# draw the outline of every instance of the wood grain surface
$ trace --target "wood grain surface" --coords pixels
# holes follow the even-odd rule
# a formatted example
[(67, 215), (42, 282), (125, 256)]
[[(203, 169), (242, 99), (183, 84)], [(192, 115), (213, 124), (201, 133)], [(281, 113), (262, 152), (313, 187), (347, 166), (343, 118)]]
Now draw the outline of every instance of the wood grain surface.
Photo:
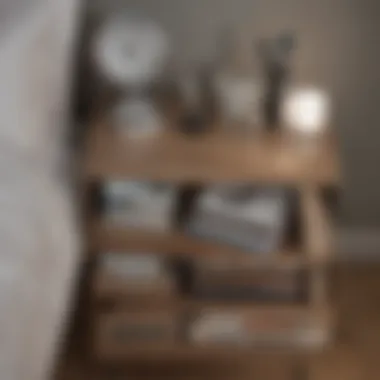
[[(228, 307), (224, 305), (214, 306), (204, 303), (199, 303), (197, 307), (195, 303), (190, 308), (199, 316), (204, 316), (211, 313), (223, 316), (224, 314), (241, 316), (245, 322), (246, 333), (252, 335), (251, 344), (241, 346), (233, 344), (216, 344), (209, 342), (191, 342), (179, 334), (175, 337), (171, 334), (171, 341), (166, 341), (147, 344), (134, 344), (120, 345), (118, 341), (109, 337), (108, 332), (115, 324), (127, 324), (136, 320), (127, 312), (115, 312), (98, 316), (94, 351), (96, 356), (99, 360), (107, 362), (122, 362), (126, 360), (155, 360), (159, 358), (167, 360), (186, 359), (211, 356), (219, 354), (223, 356), (240, 354), (244, 355), (248, 352), (254, 352), (260, 349), (285, 352), (289, 351), (298, 352), (318, 350), (328, 342), (328, 338), (332, 323), (331, 313), (327, 309), (311, 310), (304, 307), (282, 307), (232, 306)], [(139, 312), (138, 318), (148, 321), (153, 325), (161, 323), (166, 327), (171, 326), (169, 331), (180, 331), (186, 329), (186, 326), (181, 326), (186, 319), (179, 313), (176, 321), (173, 312), (173, 319), (167, 312), (162, 319), (160, 312), (154, 313)], [(255, 340), (255, 334), (275, 332), (277, 337), (267, 340), (259, 339)], [(281, 337), (284, 333), (288, 337), (285, 345)], [(184, 331), (185, 337), (188, 331)]]
[(313, 142), (298, 141), (279, 133), (272, 134), (264, 132), (256, 134), (242, 135), (216, 127), (206, 134), (196, 137), (189, 137), (169, 127), (156, 136), (140, 139), (131, 139), (117, 131), (106, 121), (99, 119), (90, 128), (84, 155), (83, 173), (85, 177), (94, 180), (109, 178), (116, 179), (125, 178), (188, 182), (239, 181), (252, 182), (257, 181), (269, 183), (291, 184), (304, 183), (329, 186), (338, 184), (340, 180), (340, 170), (335, 139), (331, 136), (325, 136)]

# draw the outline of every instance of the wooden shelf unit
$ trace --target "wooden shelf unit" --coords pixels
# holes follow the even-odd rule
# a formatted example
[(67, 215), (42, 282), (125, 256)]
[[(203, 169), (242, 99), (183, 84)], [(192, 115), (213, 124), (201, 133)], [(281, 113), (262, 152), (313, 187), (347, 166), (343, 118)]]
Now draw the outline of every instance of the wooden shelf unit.
[[(189, 257), (220, 255), (234, 256), (254, 269), (263, 267), (280, 268), (304, 268), (311, 272), (311, 302), (306, 305), (274, 306), (270, 308), (257, 306), (257, 314), (272, 315), (274, 326), (290, 314), (298, 318), (313, 321), (315, 328), (325, 331), (326, 336), (331, 336), (333, 330), (332, 315), (326, 294), (326, 269), (333, 255), (333, 240), (331, 215), (322, 199), (320, 190), (326, 188), (338, 188), (340, 181), (340, 169), (335, 139), (332, 135), (325, 136), (310, 144), (279, 133), (261, 133), (249, 135), (239, 135), (224, 131), (217, 127), (198, 137), (189, 137), (174, 131), (174, 123), (168, 124), (168, 129), (154, 137), (143, 139), (128, 139), (102, 119), (98, 119), (89, 130), (84, 153), (83, 178), (86, 184), (117, 179), (150, 180), (173, 182), (180, 184), (207, 184), (221, 182), (259, 183), (292, 186), (300, 192), (302, 227), (302, 242), (297, 246), (286, 247), (269, 255), (249, 255), (237, 249), (222, 244), (189, 237), (178, 229), (163, 233), (112, 226), (100, 217), (90, 218), (88, 228), (88, 248), (95, 256), (102, 252), (134, 250), (153, 251), (172, 256), (182, 255)], [(112, 346), (102, 335), (103, 326), (123, 314), (116, 311), (114, 315), (101, 314), (95, 317), (96, 357), (109, 361), (131, 358), (136, 359), (179, 358), (203, 358), (209, 355), (242, 355), (253, 350), (270, 347), (260, 345), (238, 349), (209, 346), (198, 346), (182, 343), (154, 346), (138, 346), (122, 349)], [(311, 350), (322, 348), (317, 339), (313, 344), (290, 344), (289, 349), (303, 352), (307, 348)], [(181, 310), (201, 304), (186, 300), (174, 304)], [(101, 291), (104, 278), (97, 276), (95, 291)], [(202, 307), (217, 307), (216, 303), (210, 303)], [(277, 349), (278, 345), (274, 344), (273, 349)]]

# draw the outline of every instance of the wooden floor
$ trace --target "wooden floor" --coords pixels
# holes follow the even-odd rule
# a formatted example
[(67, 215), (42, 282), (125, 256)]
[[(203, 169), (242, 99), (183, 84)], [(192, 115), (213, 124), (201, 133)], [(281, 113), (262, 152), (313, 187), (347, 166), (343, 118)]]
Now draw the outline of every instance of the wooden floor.
[[(380, 380), (380, 265), (339, 265), (331, 274), (333, 281), (331, 292), (333, 298), (338, 309), (339, 326), (334, 347), (311, 361), (312, 372), (309, 380)], [(276, 357), (261, 359), (252, 358), (251, 364), (242, 360), (230, 362), (215, 362), (211, 365), (199, 363), (188, 366), (180, 363), (173, 368), (162, 362), (155, 368), (148, 368), (144, 366), (135, 366), (129, 376), (116, 376), (110, 373), (100, 379), (171, 379), (175, 380), (200, 379), (227, 379), (242, 380), (249, 379), (272, 380), (292, 379), (289, 375), (290, 364), (287, 360)], [(92, 365), (84, 365), (83, 348), (75, 344), (75, 337), (69, 341), (67, 358), (61, 360), (56, 380), (95, 380)]]

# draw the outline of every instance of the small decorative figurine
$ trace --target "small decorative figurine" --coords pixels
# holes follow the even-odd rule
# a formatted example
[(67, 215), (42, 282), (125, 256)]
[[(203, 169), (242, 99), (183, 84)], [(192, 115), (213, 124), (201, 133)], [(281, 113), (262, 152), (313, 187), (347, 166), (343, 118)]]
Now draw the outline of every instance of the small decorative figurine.
[(290, 73), (291, 67), (291, 56), (296, 44), (294, 36), (290, 33), (284, 33), (276, 38), (262, 41), (259, 48), (259, 52), (262, 61), (265, 78), (264, 116), (265, 122), (267, 127), (272, 130), (278, 128), (281, 122), (280, 117), (280, 110), (283, 96)]

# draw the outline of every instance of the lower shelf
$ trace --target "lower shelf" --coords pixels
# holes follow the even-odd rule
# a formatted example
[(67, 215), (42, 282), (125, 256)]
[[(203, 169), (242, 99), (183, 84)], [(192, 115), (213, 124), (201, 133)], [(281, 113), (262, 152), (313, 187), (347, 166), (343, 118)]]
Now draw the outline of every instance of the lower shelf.
[[(211, 322), (210, 329), (203, 327), (204, 331), (223, 328), (231, 333), (231, 324), (223, 318), (241, 315), (242, 326), (246, 331), (238, 331), (239, 336), (246, 339), (232, 342), (208, 339), (204, 340), (198, 333), (198, 337), (191, 336), (186, 326), (192, 319), (188, 317), (181, 320), (178, 315), (166, 312), (152, 313), (148, 316), (143, 316), (139, 313), (132, 313), (119, 311), (98, 315), (95, 324), (94, 347), (95, 354), (98, 360), (115, 361), (131, 359), (136, 360), (167, 359), (172, 360), (205, 358), (203, 357), (225, 355), (229, 356), (249, 354), (257, 350), (267, 350), (271, 352), (297, 352), (302, 353), (321, 350), (330, 342), (333, 320), (331, 312), (324, 308), (310, 309), (303, 307), (240, 307), (212, 306), (203, 304), (197, 306), (193, 303), (190, 308), (195, 311), (193, 322), (200, 317), (218, 313), (222, 317), (218, 322)], [(150, 328), (160, 339), (156, 341), (150, 340), (144, 342), (131, 339), (129, 334), (120, 336), (121, 331), (125, 332), (125, 328), (136, 333), (136, 325), (143, 326), (144, 320), (149, 323)], [(152, 330), (152, 321), (156, 328)], [(214, 325), (219, 322), (219, 327)]]

